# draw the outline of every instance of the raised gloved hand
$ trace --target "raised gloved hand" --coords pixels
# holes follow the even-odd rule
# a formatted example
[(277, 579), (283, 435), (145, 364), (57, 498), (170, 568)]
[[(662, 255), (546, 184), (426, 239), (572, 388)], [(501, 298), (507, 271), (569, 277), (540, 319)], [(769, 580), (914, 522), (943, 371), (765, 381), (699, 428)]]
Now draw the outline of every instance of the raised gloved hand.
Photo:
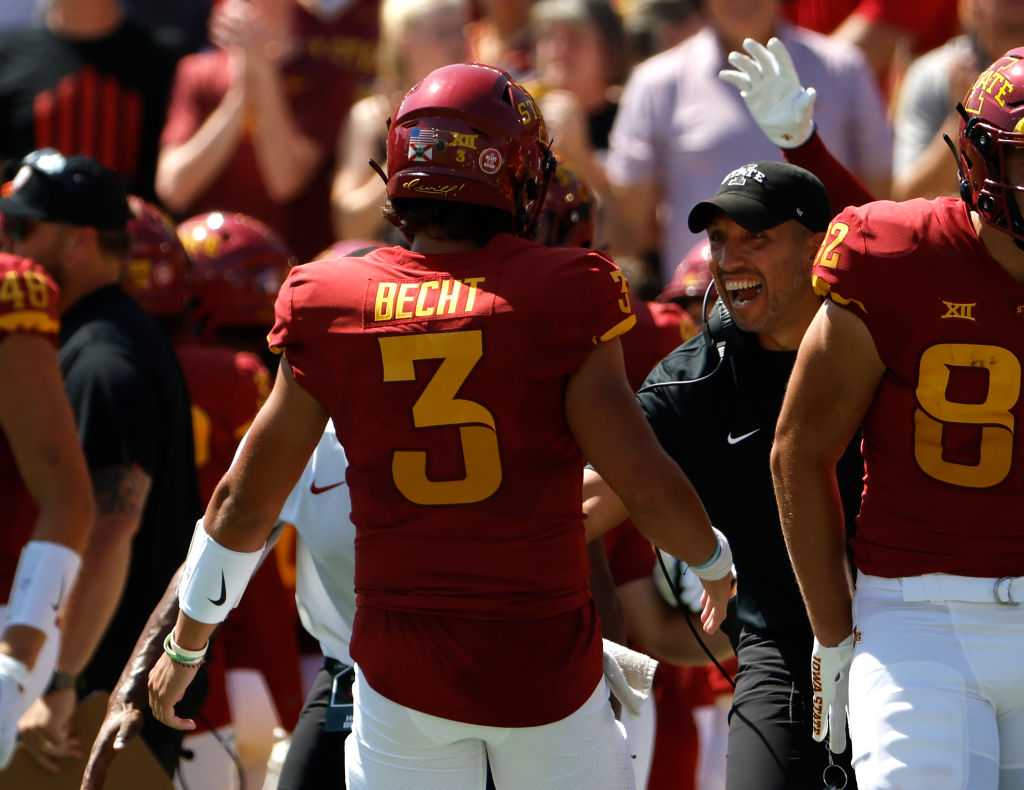
[(29, 677), (29, 670), (23, 663), (5, 654), (0, 654), (0, 770), (4, 769), (10, 761), (17, 743), (18, 721), (26, 707), (25, 692)]
[(815, 741), (822, 742), (828, 734), (830, 751), (836, 754), (844, 753), (846, 746), (847, 713), (849, 694), (849, 671), (854, 651), (854, 635), (852, 634), (832, 648), (824, 646), (815, 638), (811, 662), (813, 695), (812, 706), (812, 734)]
[(784, 149), (796, 148), (805, 143), (813, 133), (813, 111), (816, 94), (814, 88), (803, 87), (786, 47), (779, 39), (772, 37), (765, 46), (750, 38), (744, 40), (743, 47), (748, 54), (734, 51), (729, 54), (728, 61), (736, 70), (719, 71), (719, 78), (738, 89), (756, 123), (773, 143)]

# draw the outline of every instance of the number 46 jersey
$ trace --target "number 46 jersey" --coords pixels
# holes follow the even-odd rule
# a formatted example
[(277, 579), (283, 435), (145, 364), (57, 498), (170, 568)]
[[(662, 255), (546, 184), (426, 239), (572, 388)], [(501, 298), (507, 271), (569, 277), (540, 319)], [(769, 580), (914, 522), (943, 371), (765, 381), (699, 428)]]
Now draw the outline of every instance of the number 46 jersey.
[(587, 699), (601, 675), (600, 637), (592, 609), (581, 512), (582, 457), (566, 422), (564, 399), (567, 381), (598, 343), (616, 338), (634, 324), (625, 277), (607, 257), (580, 249), (550, 248), (502, 234), (479, 251), (427, 256), (392, 246), (361, 257), (318, 261), (294, 268), (280, 293), (270, 346), (283, 349), (298, 381), (329, 411), (350, 463), (347, 475), (356, 530), (356, 614), (351, 652), (372, 687), (396, 702), (449, 719), (493, 726), (529, 726), (564, 718)]
[(977, 236), (965, 204), (957, 198), (878, 203), (844, 210), (832, 223), (813, 267), (816, 292), (855, 312), (867, 325), (886, 369), (864, 423), (865, 486), (855, 542), (855, 560), (860, 571), (888, 578), (937, 572), (980, 577), (1024, 575), (1024, 402), (1022, 398), (1022, 363), (1024, 359), (1024, 285), (1013, 279), (989, 254)]

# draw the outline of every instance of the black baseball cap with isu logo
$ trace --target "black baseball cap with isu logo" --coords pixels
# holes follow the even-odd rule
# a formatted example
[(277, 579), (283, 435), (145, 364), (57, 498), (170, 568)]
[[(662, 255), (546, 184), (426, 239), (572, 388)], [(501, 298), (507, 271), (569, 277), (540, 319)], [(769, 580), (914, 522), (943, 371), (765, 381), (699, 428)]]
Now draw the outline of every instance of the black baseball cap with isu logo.
[(698, 233), (707, 229), (716, 214), (721, 212), (750, 232), (759, 232), (792, 220), (798, 222), (813, 232), (825, 232), (832, 217), (832, 211), (824, 185), (812, 172), (788, 163), (760, 161), (737, 168), (726, 175), (717, 194), (713, 197), (696, 204), (689, 214), (688, 225), (691, 232)]

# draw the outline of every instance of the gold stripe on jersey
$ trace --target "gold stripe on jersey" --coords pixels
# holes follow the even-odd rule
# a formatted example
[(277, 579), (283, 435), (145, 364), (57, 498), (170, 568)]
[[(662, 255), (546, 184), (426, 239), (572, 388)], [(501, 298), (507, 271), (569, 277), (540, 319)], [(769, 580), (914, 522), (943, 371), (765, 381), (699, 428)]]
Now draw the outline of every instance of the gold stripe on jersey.
[(46, 312), (34, 310), (22, 310), (0, 315), (0, 330), (8, 332), (23, 331), (33, 331), (48, 334), (56, 334), (59, 330), (59, 321), (49, 316)]

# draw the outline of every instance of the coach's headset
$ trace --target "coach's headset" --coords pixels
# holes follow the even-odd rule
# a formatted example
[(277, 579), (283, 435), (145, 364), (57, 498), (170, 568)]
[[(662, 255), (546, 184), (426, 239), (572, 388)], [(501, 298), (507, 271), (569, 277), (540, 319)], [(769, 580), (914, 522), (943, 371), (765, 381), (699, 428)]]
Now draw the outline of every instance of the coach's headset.
[[(653, 383), (640, 387), (637, 394), (665, 387), (693, 385), (710, 379), (718, 373), (726, 359), (726, 348), (734, 348), (747, 342), (748, 337), (737, 325), (721, 299), (717, 299), (709, 313), (708, 304), (715, 285), (712, 281), (706, 290), (702, 302), (702, 316), (706, 316), (701, 329), (708, 348), (716, 349), (718, 357), (711, 371), (696, 378)], [(706, 656), (735, 691), (735, 680), (716, 658), (687, 614), (689, 607), (683, 602), (680, 588), (666, 566), (661, 552), (655, 552), (659, 568), (675, 600), (677, 609)], [(834, 763), (832, 753), (826, 741), (824, 745), (829, 763), (823, 771), (822, 779), (824, 790), (844, 790), (848, 784), (848, 777), (845, 769)], [(733, 705), (730, 709), (730, 716), (737, 715), (760, 739), (783, 771), (784, 761), (772, 748), (769, 742), (752, 721), (750, 721)], [(733, 354), (730, 358), (730, 365), (737, 390), (739, 390), (739, 377)]]

